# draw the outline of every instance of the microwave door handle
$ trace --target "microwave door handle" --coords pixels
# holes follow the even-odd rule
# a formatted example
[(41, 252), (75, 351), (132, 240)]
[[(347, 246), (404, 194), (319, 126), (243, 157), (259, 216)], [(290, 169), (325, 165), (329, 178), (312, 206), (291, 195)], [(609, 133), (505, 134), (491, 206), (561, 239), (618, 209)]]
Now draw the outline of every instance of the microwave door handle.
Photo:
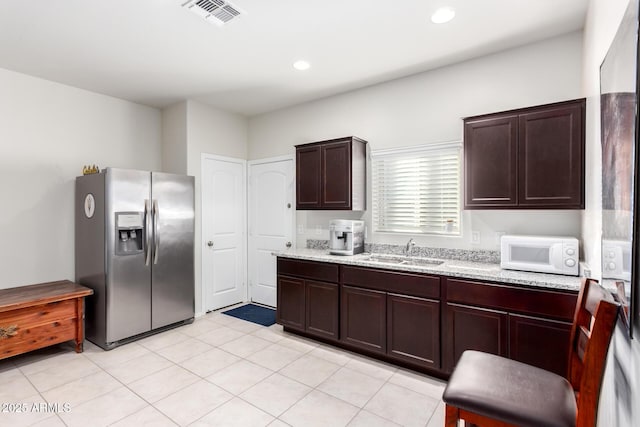
[(558, 269), (562, 269), (563, 264), (562, 253), (562, 244), (560, 243), (558, 244), (554, 244), (550, 245), (549, 250), (549, 262), (554, 268)]

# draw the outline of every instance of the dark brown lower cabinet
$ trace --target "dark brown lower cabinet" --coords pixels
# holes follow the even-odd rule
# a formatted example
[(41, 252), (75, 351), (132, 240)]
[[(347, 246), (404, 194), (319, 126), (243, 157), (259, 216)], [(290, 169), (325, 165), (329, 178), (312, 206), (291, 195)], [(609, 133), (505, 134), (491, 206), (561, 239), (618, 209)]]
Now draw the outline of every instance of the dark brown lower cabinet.
[(446, 364), (448, 373), (452, 371), (455, 364), (465, 350), (476, 350), (508, 357), (508, 336), (507, 332), (508, 324), (508, 316), (506, 312), (450, 303), (446, 303), (446, 319), (448, 327), (446, 338), (448, 342), (448, 347)]
[(386, 293), (382, 292), (343, 285), (341, 295), (341, 341), (355, 347), (378, 353), (386, 353)]
[(510, 358), (550, 371), (562, 376), (566, 376), (568, 359), (567, 354), (572, 323), (521, 315), (509, 314), (509, 323), (510, 338), (509, 342)]
[(566, 375), (571, 323), (577, 299), (577, 293), (555, 290), (545, 290), (466, 280), (446, 278), (446, 305), (443, 330), (444, 362), (446, 372), (451, 372), (462, 353), (469, 348), (503, 356), (551, 371), (563, 376)]
[(309, 333), (333, 340), (338, 340), (339, 324), (338, 325), (339, 313), (339, 289), (337, 284), (319, 282), (305, 280), (306, 298), (305, 304), (306, 308), (306, 326), (305, 330)]
[(387, 297), (387, 352), (390, 356), (427, 367), (436, 369), (440, 369), (440, 301), (389, 293)]
[(284, 276), (278, 276), (276, 321), (285, 327), (302, 331), (328, 339), (337, 340), (339, 332), (338, 314), (339, 308), (339, 289), (337, 284), (306, 280)]
[(305, 331), (305, 291), (304, 280), (300, 279), (283, 276), (278, 276), (277, 287), (277, 304), (276, 319), (277, 323), (289, 328)]
[(463, 279), (311, 261), (278, 258), (277, 310), (276, 321), (288, 330), (334, 343), (345, 348), (442, 376), (450, 374), (464, 350), (472, 349), (500, 355), (551, 371), (564, 376), (567, 368), (568, 342), (577, 293)]

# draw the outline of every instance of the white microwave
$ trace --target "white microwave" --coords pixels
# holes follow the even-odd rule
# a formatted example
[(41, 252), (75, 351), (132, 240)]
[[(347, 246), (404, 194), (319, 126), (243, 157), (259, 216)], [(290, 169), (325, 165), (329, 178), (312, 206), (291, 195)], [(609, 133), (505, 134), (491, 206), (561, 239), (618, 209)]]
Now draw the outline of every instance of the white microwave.
[(566, 237), (554, 237), (511, 235), (503, 235), (501, 239), (501, 268), (515, 270), (572, 275), (577, 276), (579, 272), (579, 243), (576, 238)]
[(609, 278), (630, 281), (631, 275), (631, 241), (609, 240), (602, 240), (602, 275), (603, 279)]

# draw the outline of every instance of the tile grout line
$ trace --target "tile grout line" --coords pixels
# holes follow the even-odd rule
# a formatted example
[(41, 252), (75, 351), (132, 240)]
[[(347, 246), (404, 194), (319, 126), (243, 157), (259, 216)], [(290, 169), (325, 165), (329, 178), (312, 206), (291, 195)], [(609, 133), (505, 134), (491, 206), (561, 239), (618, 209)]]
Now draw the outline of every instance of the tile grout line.
[[(159, 350), (152, 350), (146, 347), (145, 348), (151, 352), (163, 358), (169, 362), (174, 366), (184, 369), (189, 372), (208, 383), (213, 385), (228, 393), (233, 397), (223, 402), (219, 405), (215, 407), (210, 411), (205, 414), (201, 417), (192, 422), (196, 422), (201, 419), (205, 417), (217, 409), (230, 401), (235, 397), (237, 397), (241, 399), (247, 403), (255, 407), (255, 405), (253, 405), (249, 402), (247, 402), (239, 396), (224, 388), (210, 381), (205, 377), (202, 376), (197, 373), (190, 370), (181, 365), (182, 362), (175, 362), (167, 358), (163, 355), (157, 352), (169, 346), (157, 349)], [(167, 415), (160, 409), (155, 406), (156, 403), (162, 400), (182, 391), (186, 388), (196, 383), (189, 384), (182, 388), (168, 395), (161, 398), (157, 402), (150, 402), (141, 396), (137, 394), (134, 390), (130, 389), (126, 384), (121, 383), (128, 389), (150, 405), (173, 423), (175, 421)], [(198, 340), (197, 336), (195, 337), (189, 337), (209, 345), (213, 348), (210, 349), (217, 349), (226, 353), (232, 355), (236, 357), (240, 357), (240, 360), (244, 360), (250, 363), (254, 363), (244, 358), (229, 352), (217, 346), (212, 345), (201, 340)], [(252, 334), (235, 330), (241, 333), (245, 336)], [(140, 380), (154, 374), (152, 373), (148, 375), (137, 380), (136, 381)], [(257, 407), (256, 408), (269, 415), (272, 415)], [(270, 376), (276, 373), (274, 370)], [(222, 345), (226, 344), (226, 342), (219, 344)], [(242, 338), (241, 336), (236, 339)], [(231, 340), (227, 342), (235, 341)], [(157, 371), (153, 373), (159, 372), (161, 371)], [(189, 360), (188, 358), (184, 361)], [(225, 327), (227, 326), (221, 325)], [(193, 356), (196, 357), (198, 356)], [(167, 369), (169, 368), (164, 368)]]
[[(285, 413), (301, 400), (314, 390), (308, 386), (284, 375), (278, 372), (293, 363), (301, 357), (308, 353), (303, 353), (297, 358), (293, 360), (275, 372), (269, 368), (251, 361), (245, 357), (241, 357), (232, 353), (226, 352), (240, 358), (240, 360), (249, 363), (254, 364), (263, 368), (270, 370), (271, 372), (268, 376), (264, 378), (257, 383), (249, 387), (238, 394), (233, 393), (225, 388), (213, 383), (205, 378), (205, 380), (218, 387), (230, 393), (233, 397), (222, 404), (213, 409), (209, 412), (198, 419), (197, 421), (207, 416), (217, 409), (235, 398), (237, 398), (266, 414), (274, 418), (269, 424), (272, 424), (276, 420), (282, 421), (279, 417)], [(275, 375), (276, 373), (290, 380), (310, 388), (308, 392), (277, 416), (273, 415), (243, 398), (241, 394), (247, 391), (271, 377)], [(253, 332), (245, 333), (245, 336), (249, 335), (253, 336)], [(217, 346), (215, 348), (225, 351)], [(278, 343), (270, 342), (273, 345)]]
[[(44, 393), (66, 385), (78, 380), (82, 379), (94, 374), (95, 372), (80, 377), (47, 390), (41, 391), (34, 384), (29, 377), (19, 366), (14, 364), (14, 365), (31, 385), (37, 392), (43, 401), (47, 403), (54, 403), (45, 398)], [(103, 369), (101, 367), (85, 355), (84, 352), (75, 354), (82, 357), (94, 365), (99, 369)], [(60, 415), (57, 411), (54, 415), (66, 426), (69, 426)], [(33, 373), (37, 374), (45, 371), (47, 369), (42, 370)], [(100, 396), (105, 395), (101, 394)]]
[[(122, 386), (139, 398), (149, 406), (153, 405), (145, 399), (130, 388), (120, 380), (114, 376), (104, 368), (100, 366), (103, 371), (117, 382)], [(121, 417), (108, 425), (112, 425), (123, 420), (128, 417), (133, 415), (145, 409), (144, 408), (127, 415)], [(102, 394), (97, 397), (101, 397), (113, 391)], [(160, 411), (158, 411), (165, 417), (167, 416)], [(172, 423), (174, 421), (167, 417)], [(95, 400), (95, 398), (90, 400)], [(132, 360), (137, 358), (133, 358)], [(154, 409), (158, 409), (154, 407)], [(138, 356), (141, 357), (143, 356)]]
[[(203, 376), (183, 366), (181, 364), (204, 353), (200, 353), (196, 355), (179, 362), (175, 362), (158, 352), (163, 349), (175, 344), (169, 344), (157, 349), (148, 348), (144, 344), (138, 343), (146, 351), (167, 361), (170, 365), (166, 369), (174, 366), (183, 369), (198, 378), (196, 382), (203, 380), (229, 393), (231, 397), (213, 408), (193, 422), (196, 422), (207, 416), (232, 400), (237, 397), (241, 401), (274, 418), (271, 424), (276, 420), (284, 422), (280, 417), (290, 410), (301, 401), (307, 397), (311, 392), (316, 391), (356, 408), (357, 410), (347, 423), (350, 423), (363, 411), (369, 412), (365, 408), (386, 385), (390, 384), (420, 395), (424, 395), (423, 394), (398, 384), (391, 383), (390, 380), (399, 371), (396, 369), (388, 376), (365, 403), (360, 407), (319, 389), (319, 387), (341, 369), (346, 368), (360, 374), (371, 378), (380, 380), (380, 378), (347, 366), (352, 360), (358, 360), (354, 355), (359, 356), (358, 354), (340, 348), (336, 349), (329, 347), (325, 348), (328, 351), (337, 349), (337, 353), (346, 356), (348, 361), (343, 364), (337, 363), (325, 358), (310, 354), (317, 349), (325, 349), (323, 345), (313, 345), (304, 339), (297, 340), (298, 336), (274, 329), (273, 333), (281, 337), (278, 341), (272, 341), (255, 335), (258, 331), (268, 330), (273, 328), (263, 326), (247, 332), (227, 326), (228, 324), (220, 324), (211, 319), (204, 318), (204, 321), (212, 322), (218, 326), (231, 329), (242, 334), (242, 335), (236, 338), (222, 343), (218, 345), (212, 345), (200, 339), (201, 336), (210, 332), (204, 332), (194, 336), (188, 335), (177, 330), (175, 331), (186, 337), (185, 341), (190, 339), (194, 339), (212, 347), (208, 351), (216, 349), (232, 356), (239, 357), (239, 360), (233, 363), (238, 363), (243, 361), (257, 365), (272, 372), (269, 375), (241, 392), (236, 394), (218, 385), (206, 378), (226, 368), (222, 368), (207, 376)], [(274, 374), (278, 374), (282, 377), (301, 385), (310, 388), (302, 396), (290, 405), (277, 416), (271, 414), (241, 397), (241, 394), (274, 376)], [(323, 361), (339, 366), (334, 372), (317, 385), (312, 387), (297, 380), (281, 373), (285, 369), (305, 356), (313, 356)], [(119, 386), (122, 386), (146, 404), (145, 407), (130, 414), (125, 415), (112, 423), (113, 424), (138, 413), (150, 406), (168, 420), (173, 423), (173, 419), (168, 416), (154, 405), (155, 403), (181, 392), (186, 388), (194, 384), (189, 384), (175, 391), (153, 403), (144, 398), (134, 391), (126, 384), (117, 378), (108, 371), (108, 366), (104, 367), (97, 363), (85, 354), (80, 355), (90, 362), (98, 368), (98, 372), (93, 372), (52, 388), (50, 390), (57, 388), (82, 379), (100, 372), (101, 371), (114, 379)], [(279, 344), (280, 346), (300, 353), (295, 358), (276, 370), (272, 370), (268, 367), (247, 359), (258, 352), (275, 345)], [(219, 347), (228, 343), (248, 336), (268, 342), (267, 346), (242, 357)], [(38, 393), (38, 394), (46, 403), (48, 400), (44, 398), (43, 392), (39, 391), (20, 367), (12, 363), (13, 368), (17, 369), (21, 374)], [(290, 339), (295, 342), (308, 345), (309, 347), (305, 352), (294, 346), (289, 347), (281, 342), (285, 339)], [(438, 408), (440, 403), (437, 399), (432, 399), (437, 401), (436, 406), (427, 420), (426, 425), (432, 420)], [(162, 371), (164, 369), (159, 369), (133, 381), (133, 382), (141, 380)], [(118, 363), (126, 363), (146, 356), (144, 354)], [(64, 425), (68, 425), (59, 414), (54, 414)], [(111, 392), (111, 391), (100, 394), (92, 399), (97, 399)], [(381, 416), (380, 418), (394, 423), (396, 422)], [(367, 362), (368, 358), (362, 360), (363, 364)], [(433, 398), (430, 395), (425, 397)], [(114, 366), (118, 365), (114, 362)]]

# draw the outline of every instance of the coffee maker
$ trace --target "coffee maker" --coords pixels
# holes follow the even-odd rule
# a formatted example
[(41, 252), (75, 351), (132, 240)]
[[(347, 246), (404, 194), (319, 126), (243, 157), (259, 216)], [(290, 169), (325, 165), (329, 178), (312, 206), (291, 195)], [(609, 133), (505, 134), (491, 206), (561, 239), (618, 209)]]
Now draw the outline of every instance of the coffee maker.
[(331, 254), (340, 255), (354, 255), (364, 252), (364, 221), (354, 220), (331, 220), (329, 227), (329, 248)]

